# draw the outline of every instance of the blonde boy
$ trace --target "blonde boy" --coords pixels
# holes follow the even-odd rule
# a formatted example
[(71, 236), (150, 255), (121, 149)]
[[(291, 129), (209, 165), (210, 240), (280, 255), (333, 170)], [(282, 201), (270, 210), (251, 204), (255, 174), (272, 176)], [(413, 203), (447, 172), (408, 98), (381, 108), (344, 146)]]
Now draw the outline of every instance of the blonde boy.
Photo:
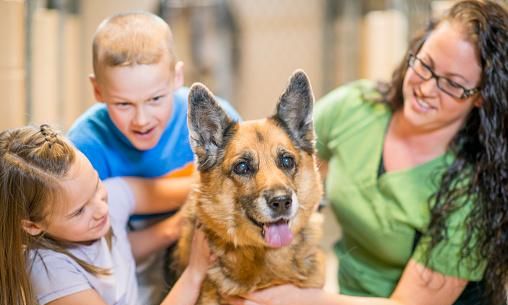
[[(160, 18), (148, 12), (135, 12), (111, 16), (100, 24), (93, 39), (93, 74), (89, 76), (97, 103), (85, 112), (70, 129), (68, 135), (71, 140), (88, 158), (102, 179), (121, 176), (152, 178), (145, 180), (146, 190), (167, 199), (176, 210), (184, 201), (190, 188), (190, 175), (193, 170), (193, 155), (189, 142), (187, 123), (187, 102), (188, 88), (183, 87), (183, 63), (175, 58), (172, 34), (168, 24)], [(153, 245), (141, 246), (155, 234), (161, 234), (173, 241), (178, 238), (180, 217), (176, 214), (144, 229), (129, 233), (129, 238), (135, 249), (146, 249), (133, 254), (138, 261), (145, 259), (153, 249)], [(162, 252), (156, 257), (143, 263), (144, 270), (139, 274), (141, 304), (157, 303), (164, 290)], [(144, 228), (148, 222), (146, 217), (139, 216), (130, 220), (133, 228)], [(226, 108), (231, 117), (238, 120), (239, 116), (230, 105), (222, 100), (222, 106)], [(154, 215), (157, 221), (161, 219), (160, 215)]]

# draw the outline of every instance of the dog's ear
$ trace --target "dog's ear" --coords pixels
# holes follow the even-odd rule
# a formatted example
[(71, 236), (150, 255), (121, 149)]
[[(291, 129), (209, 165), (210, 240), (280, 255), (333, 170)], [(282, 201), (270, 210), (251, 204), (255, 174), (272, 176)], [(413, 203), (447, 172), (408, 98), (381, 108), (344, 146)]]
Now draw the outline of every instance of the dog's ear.
[(212, 94), (204, 84), (194, 83), (190, 90), (188, 100), (189, 105), (188, 116), (188, 123), (190, 134), (190, 140), (192, 148), (197, 157), (199, 171), (205, 171), (213, 167), (221, 157), (227, 141), (231, 136), (233, 127), (236, 123), (231, 119), (215, 100)]
[(313, 128), (312, 112), (314, 100), (311, 86), (307, 76), (302, 70), (298, 70), (293, 73), (290, 79), (288, 87), (281, 96), (277, 105), (276, 113), (272, 118), (276, 120), (287, 132), (295, 144), (300, 148), (309, 153), (314, 153), (314, 142), (315, 138)]

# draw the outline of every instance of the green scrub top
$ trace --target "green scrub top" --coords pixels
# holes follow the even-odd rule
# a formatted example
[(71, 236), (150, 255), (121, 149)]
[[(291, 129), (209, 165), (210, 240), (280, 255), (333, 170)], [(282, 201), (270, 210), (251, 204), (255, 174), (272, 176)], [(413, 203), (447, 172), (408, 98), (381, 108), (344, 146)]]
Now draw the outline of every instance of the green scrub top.
[[(482, 278), (484, 268), (483, 263), (475, 257), (458, 260), (465, 234), (464, 220), (470, 208), (469, 203), (452, 215), (447, 222), (449, 239), (442, 242), (427, 257), (425, 247), (429, 240), (425, 233), (430, 220), (429, 200), (436, 191), (442, 173), (453, 158), (449, 153), (410, 169), (379, 174), (384, 138), (392, 114), (387, 106), (376, 101), (380, 97), (373, 82), (362, 80), (336, 89), (316, 103), (314, 114), (318, 156), (329, 163), (326, 185), (326, 195), (342, 229), (342, 239), (334, 246), (339, 262), (339, 284), (341, 293), (349, 295), (388, 297), (394, 290), (408, 261), (412, 258), (431, 269), (444, 274), (475, 281)], [(423, 236), (414, 244), (417, 230)]]

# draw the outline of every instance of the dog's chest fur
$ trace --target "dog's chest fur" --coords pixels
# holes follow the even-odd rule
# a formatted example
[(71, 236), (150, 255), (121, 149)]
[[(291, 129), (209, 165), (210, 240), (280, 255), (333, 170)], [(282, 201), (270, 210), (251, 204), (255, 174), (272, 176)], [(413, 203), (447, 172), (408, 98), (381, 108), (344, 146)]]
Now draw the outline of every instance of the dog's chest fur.
[(320, 276), (315, 276), (322, 263), (322, 255), (316, 243), (320, 234), (320, 215), (316, 215), (316, 217), (309, 226), (303, 229), (290, 246), (278, 249), (268, 249), (253, 247), (234, 248), (221, 245), (217, 246), (212, 240), (211, 245), (218, 258), (207, 274), (212, 282), (222, 283), (216, 287), (223, 295), (240, 295), (255, 290), (279, 284), (291, 283), (301, 287), (319, 287), (323, 284)]

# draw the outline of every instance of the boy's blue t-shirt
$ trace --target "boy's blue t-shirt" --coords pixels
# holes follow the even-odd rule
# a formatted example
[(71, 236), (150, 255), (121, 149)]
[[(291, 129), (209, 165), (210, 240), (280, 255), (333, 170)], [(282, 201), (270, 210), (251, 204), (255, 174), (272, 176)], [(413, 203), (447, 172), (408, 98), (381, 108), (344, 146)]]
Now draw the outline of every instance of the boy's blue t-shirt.
[[(150, 150), (142, 151), (136, 149), (114, 124), (110, 118), (106, 105), (102, 103), (94, 105), (78, 118), (68, 132), (68, 137), (80, 151), (84, 153), (97, 171), (101, 179), (120, 176), (153, 177), (160, 177), (174, 174), (180, 171), (188, 173), (193, 164), (194, 157), (189, 140), (189, 132), (187, 124), (187, 113), (188, 105), (187, 101), (189, 88), (185, 87), (175, 91), (173, 98), (173, 110), (167, 126), (156, 146)], [(233, 120), (240, 120), (239, 115), (230, 104), (219, 98), (215, 98)]]

